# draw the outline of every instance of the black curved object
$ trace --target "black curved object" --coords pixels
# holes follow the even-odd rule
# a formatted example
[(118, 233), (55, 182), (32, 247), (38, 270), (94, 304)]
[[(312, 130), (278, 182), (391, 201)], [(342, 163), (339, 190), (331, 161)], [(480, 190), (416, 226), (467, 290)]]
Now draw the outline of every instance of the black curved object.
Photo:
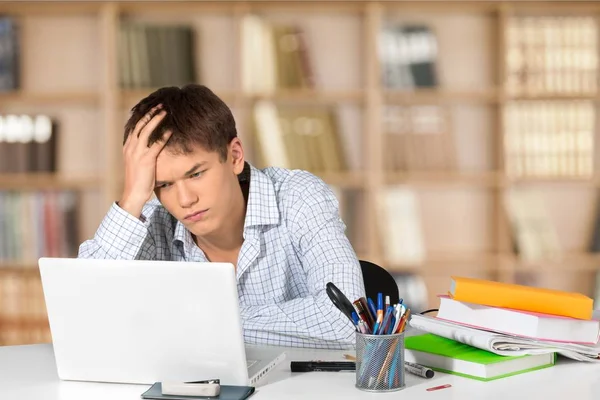
[(393, 276), (386, 270), (378, 265), (368, 261), (363, 260), (359, 260), (362, 271), (366, 294), (367, 297), (372, 299), (376, 304), (377, 300), (377, 294), (381, 293), (385, 296), (390, 296), (391, 305), (399, 302), (399, 295), (398, 286)]

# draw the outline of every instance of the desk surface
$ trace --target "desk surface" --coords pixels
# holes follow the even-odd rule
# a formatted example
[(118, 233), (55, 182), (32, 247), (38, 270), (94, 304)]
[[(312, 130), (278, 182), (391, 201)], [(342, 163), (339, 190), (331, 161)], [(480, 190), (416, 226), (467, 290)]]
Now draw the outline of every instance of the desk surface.
[[(407, 374), (407, 387), (402, 391), (383, 394), (366, 393), (354, 388), (354, 374), (346, 372), (334, 373), (318, 372), (292, 374), (289, 369), (289, 360), (324, 359), (340, 359), (342, 352), (320, 351), (305, 351), (294, 349), (288, 352), (288, 360), (277, 370), (268, 375), (268, 382), (258, 387), (252, 400), (285, 399), (376, 399), (389, 397), (417, 399), (458, 399), (479, 398), (503, 400), (514, 398), (568, 398), (580, 400), (597, 399), (600, 392), (600, 364), (579, 363), (560, 358), (557, 366), (490, 382), (482, 382), (440, 373), (428, 380)], [(14, 400), (107, 400), (137, 400), (148, 386), (60, 381), (57, 376), (52, 345), (0, 346), (0, 398)], [(444, 384), (452, 384), (451, 388), (428, 392), (427, 388)]]

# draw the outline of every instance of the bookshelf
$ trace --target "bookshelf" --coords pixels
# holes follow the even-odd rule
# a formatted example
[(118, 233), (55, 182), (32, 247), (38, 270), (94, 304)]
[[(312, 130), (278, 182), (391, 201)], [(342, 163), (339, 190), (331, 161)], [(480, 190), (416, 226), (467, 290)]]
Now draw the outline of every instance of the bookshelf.
[[(57, 173), (0, 174), (0, 191), (31, 192), (53, 189), (75, 191), (78, 199), (78, 243), (92, 236), (111, 202), (119, 198), (121, 187), (121, 138), (127, 110), (154, 88), (121, 88), (119, 77), (119, 21), (159, 24), (185, 23), (198, 33), (193, 55), (199, 82), (207, 85), (230, 104), (250, 160), (259, 167), (260, 144), (253, 130), (253, 107), (261, 100), (288, 107), (331, 105), (335, 108), (348, 169), (318, 174), (338, 191), (350, 238), (360, 258), (371, 260), (398, 274), (411, 273), (422, 277), (428, 289), (428, 304), (437, 305), (435, 295), (446, 291), (451, 273), (580, 291), (592, 295), (600, 255), (588, 251), (597, 212), (596, 204), (600, 175), (595, 166), (590, 176), (513, 176), (506, 173), (503, 113), (514, 101), (590, 101), (597, 105), (600, 92), (563, 92), (533, 91), (515, 94), (507, 89), (507, 28), (515, 16), (600, 16), (600, 4), (585, 2), (556, 2), (372, 1), (367, 0), (343, 3), (335, 1), (313, 2), (298, 1), (158, 2), (0, 2), (0, 14), (14, 17), (19, 24), (21, 85), (18, 90), (0, 93), (0, 114), (45, 113), (60, 123)], [(306, 36), (316, 84), (313, 88), (279, 89), (261, 94), (243, 91), (243, 21), (250, 13), (273, 23), (298, 24)], [(403, 108), (435, 106), (446, 112), (454, 157), (446, 167), (387, 170), (385, 158), (389, 147), (383, 110), (390, 106)], [(378, 46), (379, 32), (388, 25), (417, 23), (429, 26), (437, 39), (438, 53), (435, 61), (439, 86), (412, 90), (389, 88), (381, 83), (382, 62)], [(503, 200), (506, 193), (514, 187), (533, 187), (542, 190), (563, 251), (562, 259), (525, 260), (512, 251), (514, 236)], [(425, 256), (419, 261), (394, 262), (386, 258), (381, 244), (385, 238), (378, 219), (379, 197), (383, 190), (400, 185), (415, 192)], [(0, 344), (46, 340), (43, 315), (20, 317), (13, 296), (43, 308), (39, 295), (39, 280), (34, 263), (0, 262), (0, 282), (26, 282), (27, 290), (18, 293), (0, 284), (0, 305), (13, 304), (7, 318), (0, 310)], [(389, 223), (395, 223), (396, 212), (389, 212)]]

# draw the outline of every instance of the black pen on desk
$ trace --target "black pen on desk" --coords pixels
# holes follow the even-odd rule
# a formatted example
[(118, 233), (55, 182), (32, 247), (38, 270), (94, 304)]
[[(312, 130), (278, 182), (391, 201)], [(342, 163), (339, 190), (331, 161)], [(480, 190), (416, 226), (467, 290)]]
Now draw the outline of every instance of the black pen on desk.
[(292, 372), (311, 372), (315, 371), (330, 372), (355, 371), (356, 367), (354, 362), (346, 361), (348, 362), (342, 361), (291, 361), (290, 366)]

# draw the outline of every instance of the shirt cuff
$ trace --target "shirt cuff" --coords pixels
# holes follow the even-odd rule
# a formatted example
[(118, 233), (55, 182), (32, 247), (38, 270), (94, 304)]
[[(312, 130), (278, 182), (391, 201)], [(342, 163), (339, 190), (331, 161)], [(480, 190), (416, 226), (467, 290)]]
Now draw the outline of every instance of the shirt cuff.
[(134, 259), (148, 234), (148, 223), (146, 218), (144, 218), (145, 222), (133, 216), (118, 206), (115, 201), (112, 205), (96, 233), (95, 239), (113, 257), (118, 258)]

